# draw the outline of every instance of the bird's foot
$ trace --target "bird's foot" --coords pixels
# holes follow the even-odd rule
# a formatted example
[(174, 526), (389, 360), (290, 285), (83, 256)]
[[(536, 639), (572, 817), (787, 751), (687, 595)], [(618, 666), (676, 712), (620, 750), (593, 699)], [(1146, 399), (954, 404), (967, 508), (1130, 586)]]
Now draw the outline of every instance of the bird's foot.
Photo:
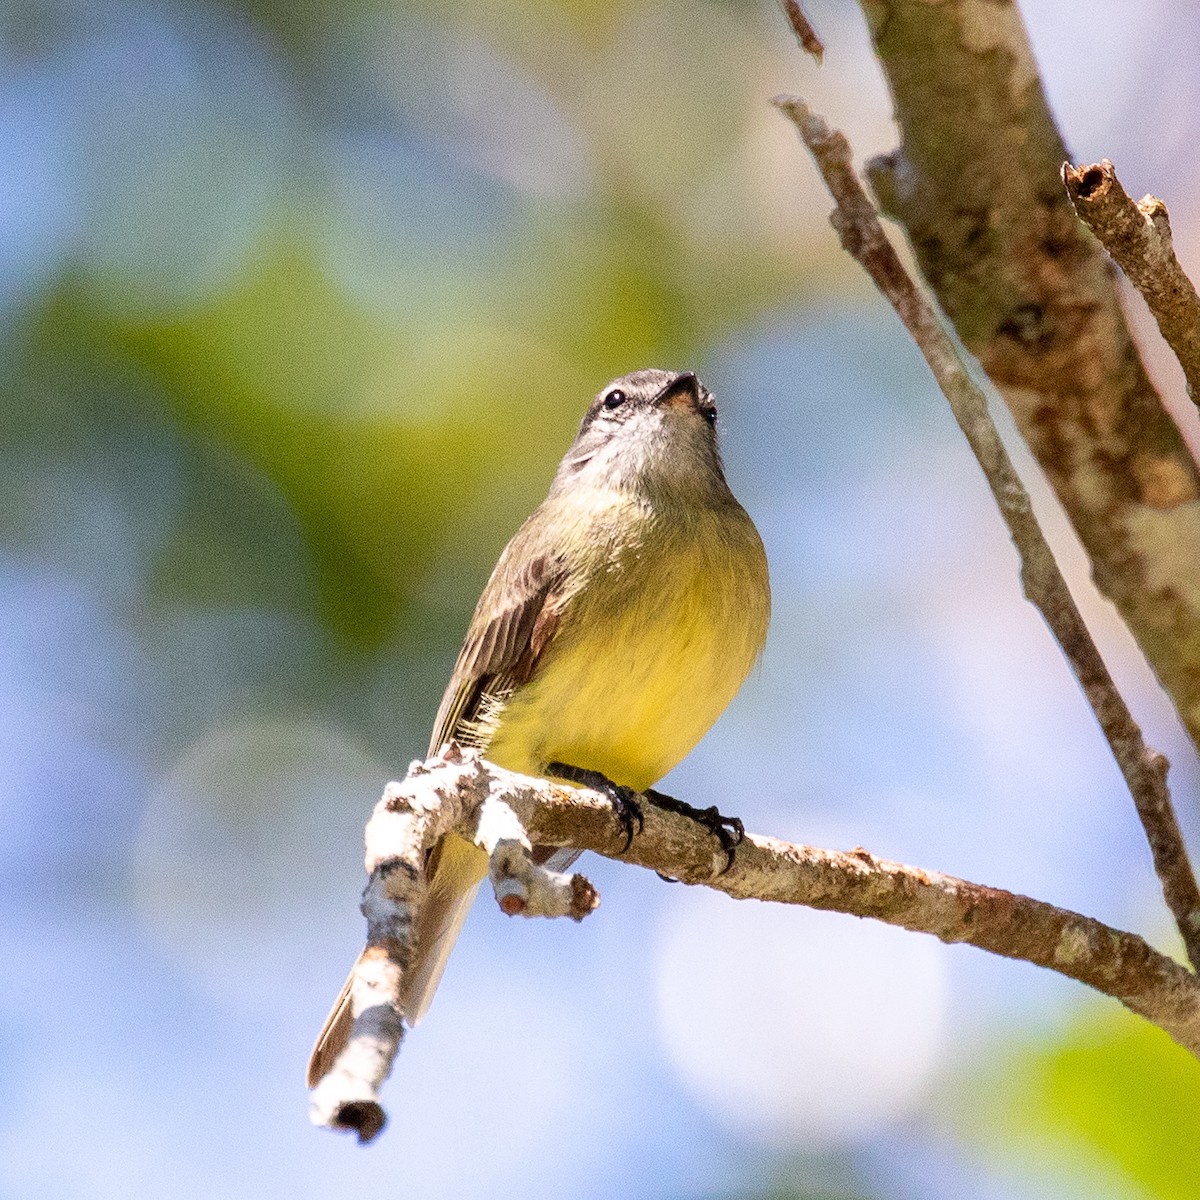
[(743, 823), (739, 818), (723, 816), (716, 806), (700, 809), (668, 795), (649, 789), (644, 795), (658, 808), (689, 818), (702, 826), (716, 837), (727, 860), (722, 872), (728, 871), (733, 864), (737, 846), (744, 840), (745, 832)]
[(547, 767), (548, 773), (564, 780), (587, 787), (599, 792), (608, 798), (626, 839), (622, 854), (630, 848), (635, 832), (640, 832), (645, 827), (641, 807), (634, 798), (638, 793), (631, 788), (616, 784), (601, 772), (572, 766), (561, 762), (551, 762)]

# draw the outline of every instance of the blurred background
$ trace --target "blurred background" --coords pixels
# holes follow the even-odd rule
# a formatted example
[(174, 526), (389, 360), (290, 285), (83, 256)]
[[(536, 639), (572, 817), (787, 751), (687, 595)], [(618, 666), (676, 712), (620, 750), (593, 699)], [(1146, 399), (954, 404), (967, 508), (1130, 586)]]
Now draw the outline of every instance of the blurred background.
[[(889, 102), (854, 3), (812, 0), (828, 53), (821, 71), (801, 55), (769, 0), (491, 0), (471, 6), (398, 0), (7, 0), (0, 8), (0, 1198), (325, 1197), (372, 1187), (415, 1200), (556, 1196), (864, 1200), (1031, 1197), (1142, 1200), (1200, 1195), (1200, 1069), (1160, 1032), (1049, 973), (846, 917), (746, 904), (589, 859), (604, 906), (583, 926), (505, 920), (488, 901), (474, 911), (429, 1018), (407, 1042), (386, 1093), (392, 1125), (370, 1150), (308, 1126), (302, 1069), (312, 1040), (360, 944), (361, 828), (384, 784), (420, 754), (473, 604), (502, 544), (540, 498), (590, 396), (612, 376), (646, 365), (695, 368), (718, 394), (729, 480), (763, 531), (772, 565), (776, 617), (761, 669), (666, 790), (741, 815), (752, 830), (900, 858), (1082, 909), (1178, 952), (1130, 803), (1090, 716), (1036, 613), (1019, 598), (1014, 554), (948, 411), (897, 322), (836, 246), (812, 167), (768, 97), (798, 89), (849, 133), (861, 158), (894, 146)], [(1198, 9), (1184, 0), (1027, 0), (1023, 7), (1053, 106), (1076, 159), (1113, 158), (1129, 190), (1166, 199), (1184, 264), (1200, 268)], [(1140, 720), (1171, 758), (1180, 817), (1200, 848), (1196, 759), (1039, 482), (1027, 469), (1052, 535)], [(1193, 445), (1200, 431), (1173, 365), (1146, 331), (1147, 354)]]

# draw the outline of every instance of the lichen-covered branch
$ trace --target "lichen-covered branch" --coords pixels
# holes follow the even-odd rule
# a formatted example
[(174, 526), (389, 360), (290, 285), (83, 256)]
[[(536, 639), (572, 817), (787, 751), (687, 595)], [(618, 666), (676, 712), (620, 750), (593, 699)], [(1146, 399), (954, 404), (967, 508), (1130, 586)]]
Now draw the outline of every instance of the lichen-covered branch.
[(926, 280), (964, 343), (999, 388), (1023, 436), (1049, 479), (1091, 561), (1093, 579), (1127, 623), (1196, 743), (1200, 747), (1200, 477), (1178, 431), (1151, 385), (1130, 337), (1106, 257), (1078, 220), (1058, 177), (1067, 154), (1051, 116), (1017, 6), (1009, 0), (945, 0), (860, 0), (892, 94), (902, 142), (899, 149), (867, 171), (884, 211), (902, 222)]
[(532, 845), (519, 819), (503, 798), (493, 795), (483, 802), (475, 828), (474, 841), (489, 853), (489, 876), (498, 905), (506, 915), (533, 917), (570, 917), (578, 922), (598, 907), (599, 897), (593, 885), (581, 874), (556, 871), (534, 860)]
[(1165, 899), (1176, 920), (1193, 966), (1200, 965), (1200, 893), (1168, 790), (1166, 760), (1146, 746), (1140, 730), (1109, 674), (1034, 514), (1031, 502), (990, 416), (985, 396), (974, 382), (954, 345), (886, 237), (877, 213), (853, 169), (849, 144), (842, 134), (834, 132), (799, 99), (781, 96), (774, 103), (792, 120), (815, 161), (836, 204), (831, 220), (845, 248), (857, 259), (895, 309), (927, 361), (977, 459), (1019, 553), (1024, 594), (1039, 609), (1062, 650), (1100, 724), (1129, 789), (1148, 840)]
[[(1154, 1023), (1200, 1058), (1200, 981), (1182, 966), (1149, 946), (1143, 939), (1077, 913), (1024, 896), (877, 858), (861, 848), (843, 853), (747, 834), (727, 871), (713, 835), (695, 821), (644, 801), (644, 826), (625, 852), (625, 835), (607, 797), (595, 792), (509, 772), (452, 745), (426, 764), (415, 764), (404, 784), (391, 784), (368, 829), (375, 865), (368, 894), (388, 862), (409, 863), (421, 858), (434, 830), (445, 830), (457, 816), (469, 831), (473, 817), (489, 804), (503, 804), (524, 832), (498, 841), (585, 849), (648, 868), (690, 884), (709, 886), (733, 897), (802, 905), (870, 918), (1046, 967), (1098, 989)], [(355, 1050), (355, 1039), (366, 1039), (365, 1017), (388, 1001), (376, 1001), (356, 1015), (354, 1031), (336, 1066), (313, 1093), (313, 1120), (328, 1127), (353, 1130), (366, 1142), (383, 1128), (384, 1116), (377, 1094), (400, 1040), (397, 1033), (389, 1044), (379, 1039)], [(349, 1067), (365, 1061), (374, 1073), (369, 1079), (356, 1079)], [(408, 904), (420, 903), (419, 894), (409, 891)]]
[(404, 782), (388, 784), (365, 830), (367, 882), (361, 907), (367, 922), (367, 946), (356, 963), (349, 982), (352, 1024), (344, 1046), (331, 1064), (322, 1063), (311, 1074), (310, 1116), (315, 1124), (356, 1133), (361, 1143), (372, 1141), (385, 1125), (385, 1114), (377, 1094), (389, 1074), (403, 1038), (403, 980), (412, 956), (416, 917), (425, 898), (425, 859), (432, 846), (454, 829), (489, 853), (491, 877), (499, 907), (508, 915), (584, 918), (600, 903), (594, 887), (582, 875), (557, 872), (535, 861), (527, 830), (507, 801), (512, 792), (510, 779), (491, 776), (476, 752), (463, 753), (452, 742), (430, 761), (413, 763)]
[(384, 1113), (378, 1102), (378, 1090), (388, 1075), (403, 1036), (402, 980), (412, 958), (415, 917), (425, 897), (425, 856), (440, 838), (464, 821), (468, 799), (452, 781), (447, 782), (423, 764), (414, 763), (403, 783), (389, 783), (365, 831), (368, 880), (361, 907), (367, 922), (366, 946), (356, 963), (349, 984), (353, 1023), (346, 1044), (328, 1070), (323, 1067), (314, 1074), (320, 1080), (312, 1094), (311, 1113), (314, 1123), (355, 1131), (363, 1142), (372, 1140), (384, 1126)]
[(1077, 168), (1065, 161), (1062, 165), (1062, 179), (1068, 195), (1077, 212), (1146, 301), (1164, 337), (1182, 367), (1191, 399), (1200, 406), (1200, 298), (1175, 256), (1167, 210), (1162, 201), (1149, 194), (1136, 204), (1119, 183), (1112, 162), (1106, 159), (1099, 163)]

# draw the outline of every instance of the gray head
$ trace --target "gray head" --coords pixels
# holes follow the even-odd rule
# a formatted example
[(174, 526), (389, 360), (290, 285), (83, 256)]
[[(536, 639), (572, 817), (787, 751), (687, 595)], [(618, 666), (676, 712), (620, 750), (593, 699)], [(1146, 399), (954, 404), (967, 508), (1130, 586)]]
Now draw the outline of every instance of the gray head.
[(730, 494), (722, 470), (715, 429), (717, 410), (711, 394), (691, 371), (679, 372), (645, 368), (614, 380), (598, 393), (584, 416), (577, 437), (561, 463), (551, 493), (583, 484), (690, 498), (724, 498)]

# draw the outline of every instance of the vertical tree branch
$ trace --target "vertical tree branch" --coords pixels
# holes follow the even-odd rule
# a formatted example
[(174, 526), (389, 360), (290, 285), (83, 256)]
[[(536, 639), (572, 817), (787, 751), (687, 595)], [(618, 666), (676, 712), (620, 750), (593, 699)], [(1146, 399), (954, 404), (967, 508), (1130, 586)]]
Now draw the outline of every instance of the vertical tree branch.
[(892, 305), (920, 348), (983, 470), (1019, 554), (1024, 595), (1039, 609), (1064, 653), (1098, 719), (1130, 791), (1149, 843), (1166, 902), (1177, 922), (1193, 966), (1200, 964), (1200, 896), (1166, 784), (1167, 761), (1145, 745), (1141, 732), (1107, 670), (1037, 522), (1028, 497), (987, 410), (986, 398), (973, 381), (947, 333), (913, 282), (885, 234), (874, 207), (853, 170), (849, 145), (843, 135), (832, 131), (797, 98), (779, 96), (774, 103), (792, 120), (817, 164), (837, 205), (831, 219), (845, 249), (859, 261)]
[(962, 341), (996, 384), (1082, 542), (1099, 590), (1114, 602), (1177, 709), (1195, 744), (1200, 748), (1200, 477), (1176, 427), (1154, 391), (1133, 345), (1105, 255), (1081, 227), (1058, 179), (1066, 151), (1051, 116), (1017, 5), (1009, 1), (860, 0), (894, 100), (902, 146), (867, 169), (883, 210), (903, 223), (921, 270)]

